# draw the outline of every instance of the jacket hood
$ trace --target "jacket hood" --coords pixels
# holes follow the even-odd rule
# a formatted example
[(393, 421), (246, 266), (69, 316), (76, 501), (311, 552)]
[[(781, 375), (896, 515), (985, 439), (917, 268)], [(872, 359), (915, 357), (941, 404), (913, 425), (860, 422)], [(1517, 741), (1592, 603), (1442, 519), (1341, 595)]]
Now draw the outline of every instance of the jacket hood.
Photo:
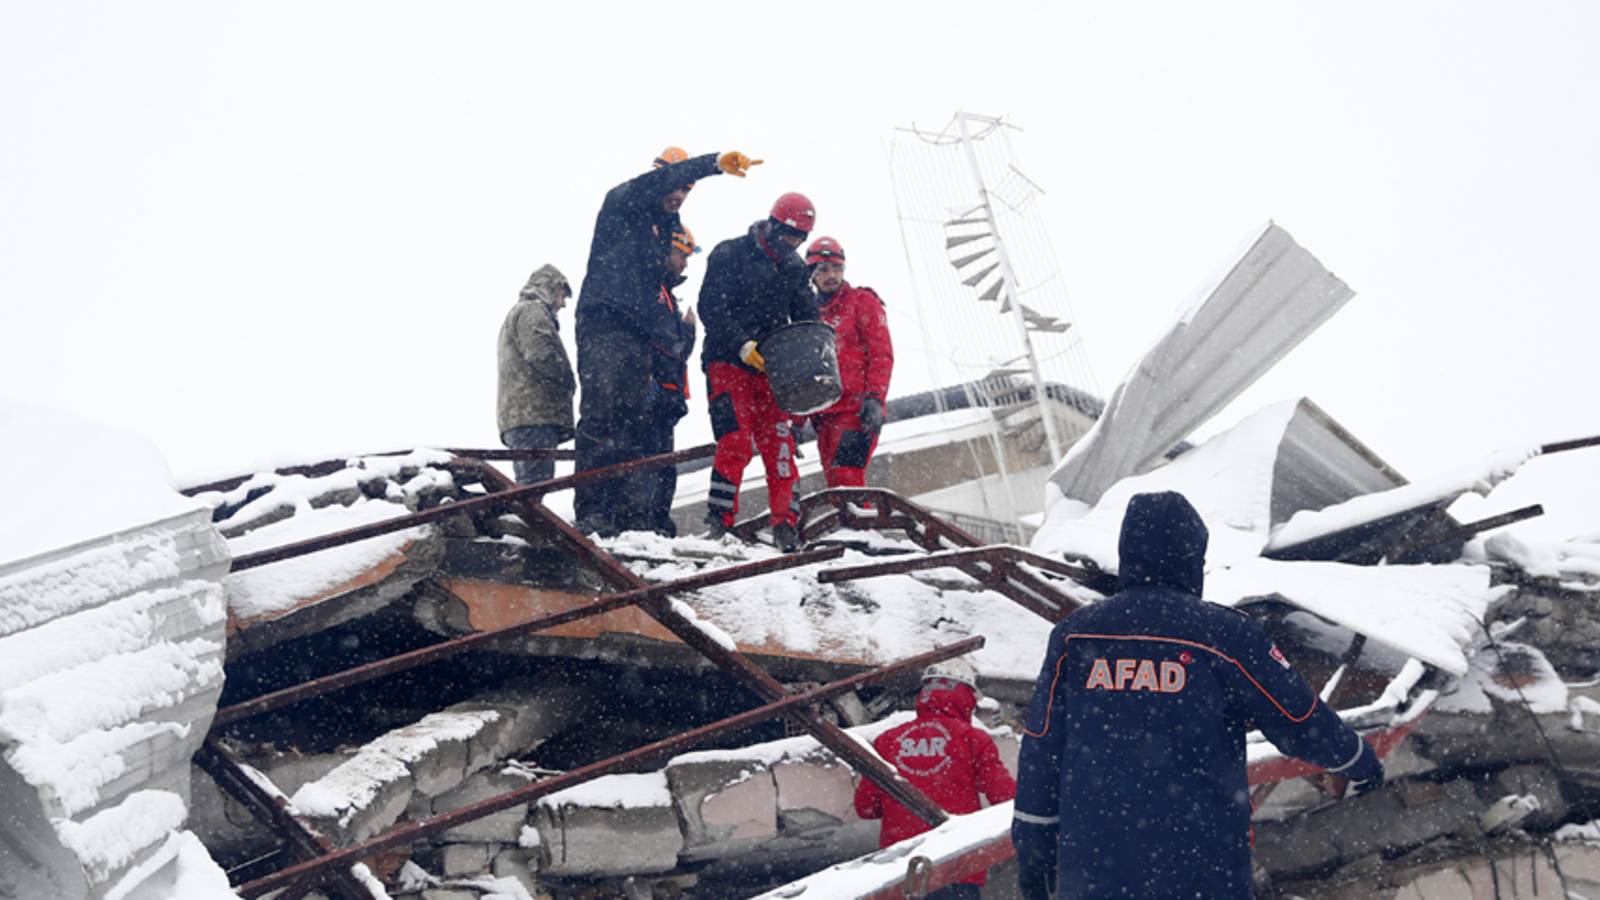
[(917, 711), (919, 715), (935, 714), (955, 718), (963, 722), (969, 722), (976, 708), (977, 698), (975, 691), (969, 686), (940, 679), (937, 683), (931, 682), (924, 684), (917, 698)]
[(560, 291), (564, 290), (571, 295), (570, 284), (566, 278), (557, 268), (550, 264), (546, 264), (534, 271), (520, 293), (520, 300), (539, 300), (553, 307)]
[(1203, 587), (1205, 554), (1208, 542), (1208, 530), (1198, 514), (1184, 496), (1175, 492), (1137, 494), (1130, 499), (1124, 517), (1119, 543), (1118, 590), (1141, 585), (1165, 586), (1201, 598)]

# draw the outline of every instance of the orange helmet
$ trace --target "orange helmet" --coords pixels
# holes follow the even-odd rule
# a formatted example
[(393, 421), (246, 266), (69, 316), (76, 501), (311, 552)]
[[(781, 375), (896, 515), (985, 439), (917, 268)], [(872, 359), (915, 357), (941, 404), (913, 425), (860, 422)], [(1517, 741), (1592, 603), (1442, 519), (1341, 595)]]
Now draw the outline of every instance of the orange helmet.
[(684, 161), (690, 158), (688, 153), (680, 147), (674, 146), (668, 146), (654, 159), (653, 168), (662, 168), (668, 165)]
[(845, 255), (839, 243), (834, 238), (824, 236), (818, 238), (811, 243), (807, 249), (805, 259), (806, 265), (814, 265), (824, 262), (837, 262), (841, 264), (845, 263)]
[(683, 253), (687, 256), (700, 252), (701, 248), (695, 244), (693, 236), (688, 227), (680, 225), (678, 231), (674, 232), (671, 241), (673, 249)]

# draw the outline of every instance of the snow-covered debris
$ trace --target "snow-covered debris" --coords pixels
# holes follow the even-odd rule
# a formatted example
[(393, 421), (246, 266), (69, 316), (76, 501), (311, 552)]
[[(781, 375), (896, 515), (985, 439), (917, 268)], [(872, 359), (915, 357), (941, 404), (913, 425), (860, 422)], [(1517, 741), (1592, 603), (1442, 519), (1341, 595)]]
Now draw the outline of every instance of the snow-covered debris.
[[(0, 537), (0, 782), (0, 871), (16, 873), (18, 896), (122, 897), (148, 882), (185, 890), (187, 898), (231, 896), (225, 878), (185, 826), (190, 758), (202, 739), (222, 686), (225, 612), (223, 585), (230, 556), (205, 507), (173, 490), (164, 462), (144, 442), (43, 410), (0, 403), (0, 465), (6, 472), (54, 469), (75, 473), (68, 479), (22, 479), (11, 488)], [(42, 869), (11, 855), (21, 846), (58, 862)]]
[[(500, 717), (496, 711), (461, 709), (430, 714), (414, 724), (389, 733), (365, 745), (350, 759), (319, 780), (303, 785), (290, 800), (301, 813), (315, 818), (337, 820), (341, 828), (349, 828), (354, 817), (372, 805), (388, 786), (407, 778), (425, 779), (417, 765), (445, 744), (466, 745), (487, 725)], [(470, 772), (466, 753), (462, 753), (460, 763), (452, 767), (431, 765), (428, 770), (437, 772), (427, 793), (436, 794), (453, 787)], [(491, 760), (477, 760), (477, 769), (487, 765)]]
[(1428, 505), (1447, 504), (1468, 491), (1487, 496), (1494, 487), (1515, 474), (1522, 464), (1538, 454), (1537, 446), (1500, 451), (1472, 466), (1386, 491), (1357, 497), (1343, 503), (1317, 510), (1301, 510), (1274, 532), (1266, 547), (1268, 551), (1299, 544), (1347, 529), (1357, 525)]
[(1280, 599), (1457, 675), (1467, 672), (1466, 651), (1477, 638), (1477, 625), (1487, 610), (1490, 596), (1489, 573), (1485, 567), (1428, 565), (1371, 567), (1312, 561), (1278, 562), (1261, 557), (1272, 546), (1293, 543), (1422, 504), (1445, 502), (1465, 490), (1486, 489), (1515, 471), (1531, 454), (1521, 450), (1494, 455), (1481, 465), (1435, 479), (1349, 500), (1322, 510), (1296, 513), (1274, 533), (1272, 520), (1274, 468), (1298, 403), (1292, 401), (1269, 406), (1154, 472), (1118, 481), (1092, 509), (1066, 500), (1057, 503), (1031, 545), (1035, 551), (1088, 559), (1109, 572), (1118, 569), (1117, 542), (1126, 501), (1139, 492), (1173, 490), (1187, 496), (1211, 530), (1207, 556), (1206, 599), (1226, 605), (1267, 598)]
[(754, 900), (855, 900), (898, 885), (906, 879), (908, 863), (915, 856), (925, 857), (936, 867), (970, 853), (983, 845), (998, 843), (1009, 836), (1014, 805), (1009, 801), (969, 815), (953, 816), (939, 827), (876, 852), (836, 865), (810, 876), (758, 895)]
[[(704, 588), (680, 597), (699, 624), (727, 636), (745, 652), (762, 652), (884, 665), (978, 634), (988, 638), (985, 647), (971, 656), (983, 677), (1031, 682), (1036, 675), (1051, 625), (954, 568), (930, 569), (907, 575), (889, 575), (831, 584), (819, 583), (814, 576), (818, 569), (861, 565), (883, 559), (850, 549), (839, 560), (744, 579), (737, 582)], [(773, 548), (691, 538), (668, 539), (640, 533), (599, 542), (649, 582), (662, 582), (683, 578), (709, 568), (721, 568), (776, 556)], [(908, 554), (924, 552), (905, 540), (894, 545)], [(879, 535), (875, 547), (891, 546)]]
[(1252, 599), (1276, 598), (1377, 640), (1393, 648), (1458, 676), (1467, 673), (1466, 651), (1481, 635), (1479, 624), (1487, 609), (1490, 590), (1488, 570), (1482, 567), (1421, 565), (1417, 566), (1367, 567), (1336, 563), (1308, 561), (1285, 562), (1258, 558), (1206, 573), (1206, 599), (1231, 607)]
[[(258, 474), (231, 490), (200, 494), (196, 498), (217, 508), (233, 555), (241, 556), (400, 517), (416, 511), (419, 494), (454, 489), (448, 473), (436, 467), (452, 458), (442, 450), (419, 449), (405, 454), (361, 457), (350, 460), (344, 470), (313, 478), (300, 475)], [(250, 620), (288, 611), (308, 599), (344, 585), (430, 532), (427, 526), (406, 529), (232, 574), (228, 578), (229, 607), (235, 619)]]

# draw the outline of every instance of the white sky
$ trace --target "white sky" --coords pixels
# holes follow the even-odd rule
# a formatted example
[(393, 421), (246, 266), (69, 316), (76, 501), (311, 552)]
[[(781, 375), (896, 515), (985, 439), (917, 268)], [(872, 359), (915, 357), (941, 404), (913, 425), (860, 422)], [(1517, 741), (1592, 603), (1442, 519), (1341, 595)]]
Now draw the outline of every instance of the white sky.
[[(1597, 285), (1587, 260), (1600, 241), (1600, 6), (1567, 2), (1123, 3), (896, 3), (684, 8), (658, 4), (390, 3), (60, 3), (20, 0), (0, 13), (0, 393), (148, 434), (187, 483), (275, 463), (414, 446), (494, 446), (494, 342), (500, 321), (529, 272), (548, 260), (578, 281), (603, 191), (640, 171), (669, 142), (696, 153), (737, 148), (768, 161), (747, 179), (707, 178), (687, 202), (683, 216), (704, 246), (737, 234), (784, 190), (802, 189), (817, 203), (820, 229), (846, 244), (852, 281), (874, 285), (892, 306), (901, 359), (895, 394), (929, 387), (916, 342), (884, 148), (898, 126), (942, 127), (956, 109), (1009, 117), (1021, 168), (1038, 184), (1075, 317), (1101, 389), (1108, 392), (1183, 304), (1263, 222), (1273, 218), (1357, 291), (1356, 299), (1207, 430), (1283, 397), (1305, 393), (1413, 480), (1509, 446), (1600, 434), (1590, 349)], [(708, 438), (702, 402), (679, 429), (680, 446)], [(1600, 449), (1569, 454), (1580, 474), (1600, 469)]]

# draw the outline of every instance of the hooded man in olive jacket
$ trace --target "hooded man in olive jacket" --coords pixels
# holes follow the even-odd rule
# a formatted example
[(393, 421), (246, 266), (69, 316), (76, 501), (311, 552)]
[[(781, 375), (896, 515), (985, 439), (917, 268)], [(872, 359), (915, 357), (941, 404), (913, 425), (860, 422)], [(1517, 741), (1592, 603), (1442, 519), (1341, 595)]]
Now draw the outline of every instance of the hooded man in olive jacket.
[[(504, 321), (498, 340), (498, 423), (502, 441), (508, 448), (521, 450), (552, 449), (574, 437), (573, 401), (576, 384), (571, 364), (560, 337), (557, 315), (573, 292), (565, 276), (551, 264), (545, 264), (531, 275)], [(529, 484), (554, 478), (554, 459), (514, 461), (517, 484)]]

